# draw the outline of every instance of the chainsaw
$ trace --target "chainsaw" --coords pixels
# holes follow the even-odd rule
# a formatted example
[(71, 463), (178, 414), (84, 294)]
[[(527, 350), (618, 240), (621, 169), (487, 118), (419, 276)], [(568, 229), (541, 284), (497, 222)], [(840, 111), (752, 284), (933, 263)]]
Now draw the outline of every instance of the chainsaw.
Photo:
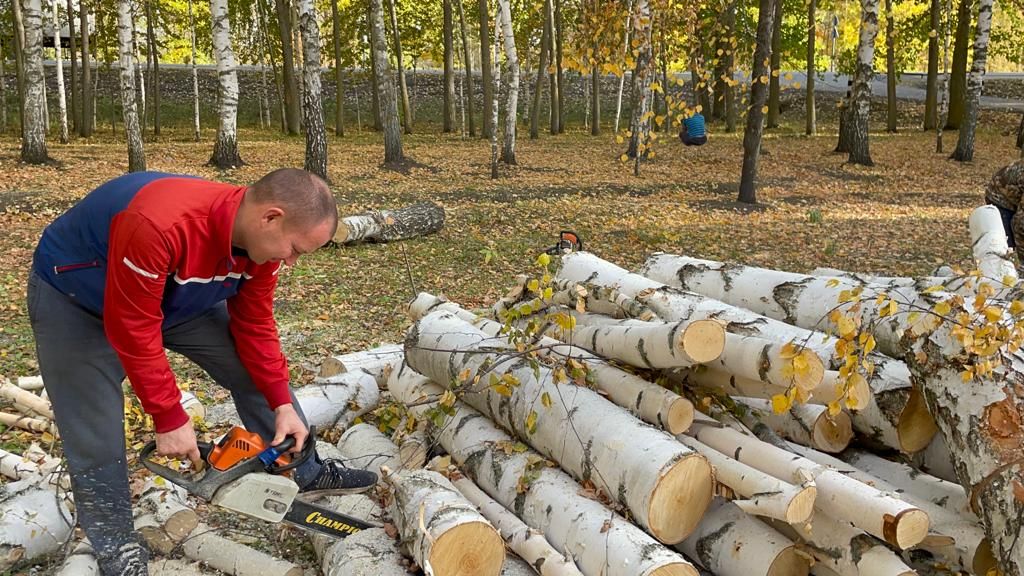
[(187, 476), (150, 459), (157, 449), (154, 441), (147, 442), (139, 456), (143, 465), (152, 472), (181, 487), (200, 498), (223, 508), (251, 517), (274, 523), (284, 521), (304, 529), (311, 530), (338, 538), (343, 538), (365, 529), (376, 526), (365, 521), (298, 499), (299, 487), (291, 477), (291, 471), (315, 455), (315, 429), (311, 427), (306, 443), (301, 452), (295, 455), (286, 453), (295, 446), (295, 439), (290, 436), (276, 446), (267, 446), (259, 435), (236, 426), (216, 443), (199, 442), (198, 447), (205, 466), (203, 470)]

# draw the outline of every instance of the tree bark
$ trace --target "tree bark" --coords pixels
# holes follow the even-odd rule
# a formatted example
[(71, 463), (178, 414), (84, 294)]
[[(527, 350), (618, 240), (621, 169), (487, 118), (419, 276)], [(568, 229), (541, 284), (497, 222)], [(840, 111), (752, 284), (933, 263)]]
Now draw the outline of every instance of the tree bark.
[(332, 20), (332, 36), (334, 52), (334, 59), (336, 94), (335, 117), (335, 137), (344, 137), (344, 95), (343, 91), (342, 46), (340, 26), (340, 20), (337, 2), (332, 0), (331, 2)]
[(783, 11), (784, 0), (775, 0), (771, 46), (771, 53), (769, 79), (768, 111), (766, 122), (766, 128), (775, 128), (779, 127), (780, 87)]
[[(629, 51), (631, 33), (632, 29), (631, 24), (634, 0), (628, 0), (626, 12), (626, 20), (624, 28), (623, 51), (623, 60), (625, 61)], [(616, 112), (614, 128), (614, 132), (618, 135), (620, 123), (622, 98), (626, 74), (623, 68), (622, 73), (619, 77), (619, 85), (616, 100)]]
[(350, 244), (367, 241), (378, 242), (392, 242), (435, 233), (443, 227), (445, 220), (445, 213), (443, 207), (431, 202), (422, 202), (394, 210), (377, 210), (362, 214), (342, 218), (333, 240), (340, 244)]
[[(642, 530), (596, 500), (581, 494), (580, 485), (559, 468), (546, 466), (542, 456), (532, 450), (510, 451), (502, 447), (516, 442), (482, 414), (460, 402), (456, 402), (449, 422), (434, 428), (438, 441), (479, 487), (509, 510), (514, 510), (527, 525), (543, 533), (548, 540), (563, 555), (576, 559), (581, 572), (609, 576), (635, 576), (639, 574), (671, 574), (681, 576), (697, 576), (697, 571), (680, 555), (664, 547)], [(389, 380), (389, 390), (414, 413), (424, 419), (430, 406), (423, 402), (439, 399), (444, 390), (408, 367), (404, 367)], [(614, 550), (617, 561), (608, 563), (606, 556), (593, 550)], [(521, 483), (502, 480), (524, 478), (528, 480)]]
[(282, 85), (282, 79), (278, 73), (278, 69), (271, 44), (269, 39), (267, 10), (264, 0), (257, 0), (257, 6), (262, 39), (262, 46), (266, 53), (272, 69), (277, 97), (282, 132), (287, 134), (287, 116), (285, 91)]
[(980, 108), (980, 101), (984, 76), (986, 72), (988, 48), (992, 18), (993, 0), (979, 0), (978, 19), (972, 66), (968, 79), (964, 111), (956, 149), (951, 156), (952, 159), (963, 162), (973, 160), (975, 134)]
[(378, 94), (378, 114), (381, 120), (384, 134), (385, 156), (384, 163), (395, 163), (404, 159), (402, 146), (395, 86), (387, 56), (386, 40), (383, 16), (382, 0), (369, 0), (369, 11), (371, 31), (374, 83)]
[(153, 132), (155, 136), (159, 136), (161, 131), (161, 96), (159, 62), (160, 56), (159, 47), (154, 29), (154, 25), (156, 17), (156, 10), (152, 5), (151, 1), (147, 0), (145, 3), (147, 26), (147, 33), (149, 52), (152, 58), (153, 67), (151, 79), (151, 89), (153, 105)]
[(551, 0), (553, 9), (554, 41), (554, 55), (553, 59), (556, 67), (556, 83), (558, 88), (556, 105), (557, 111), (557, 133), (560, 134), (564, 132), (565, 117), (564, 98), (563, 44), (562, 0)]
[(499, 14), (501, 33), (503, 40), (507, 78), (506, 83), (505, 121), (501, 160), (508, 165), (517, 165), (515, 150), (518, 114), (518, 101), (520, 78), (519, 61), (515, 41), (509, 0), (499, 0)]
[[(6, 82), (6, 55), (3, 51), (3, 46), (0, 46), (0, 133), (6, 133), (8, 129), (7, 95)], [(74, 58), (73, 52), (71, 57)]]
[[(941, 24), (941, 0), (931, 0), (930, 11), (930, 24), (928, 48), (927, 76), (925, 106), (925, 113), (923, 127), (925, 131), (935, 129), (938, 122), (938, 79), (939, 57), (939, 31)], [(887, 13), (891, 13), (891, 0), (887, 0)]]
[(492, 129), (490, 137), (491, 151), (490, 164), (491, 172), (490, 176), (492, 180), (499, 177), (498, 163), (499, 155), (498, 135), (499, 107), (498, 100), (500, 92), (499, 79), (500, 81), (500, 70), (498, 62), (500, 36), (498, 19), (496, 16), (495, 23), (495, 27), (493, 31), (493, 44), (491, 47), (491, 60), (493, 67), (491, 71), (491, 85), (492, 89), (491, 93), (493, 98), (491, 108), (491, 123)]
[(245, 164), (238, 151), (237, 136), (237, 113), (239, 92), (235, 60), (231, 42), (227, 0), (211, 0), (212, 33), (214, 50), (219, 82), (219, 124), (216, 142), (209, 164), (222, 169), (237, 167)]
[(55, 62), (57, 85), (60, 129), (59, 137), (61, 144), (67, 144), (69, 140), (68, 127), (68, 118), (64, 79), (63, 58), (61, 54), (60, 29), (61, 29), (60, 22), (58, 4), (56, 0), (52, 0), (52, 13), (54, 37), (53, 37), (55, 52)]
[[(456, 100), (455, 89), (454, 48), (454, 24), (452, 0), (442, 0), (443, 21), (442, 25), (443, 45), (443, 73), (444, 87), (442, 113), (442, 128), (444, 133), (449, 133), (455, 131), (455, 104)], [(462, 0), (453, 0), (460, 3)]]
[(551, 65), (548, 66), (549, 108), (549, 133), (557, 136), (561, 124), (559, 102), (561, 88), (559, 82), (560, 76), (557, 62), (559, 45), (555, 17), (555, 0), (544, 0), (545, 20)]
[(282, 50), (283, 78), (287, 133), (291, 135), (297, 135), (300, 131), (300, 104), (294, 56), (293, 38), (289, 0), (275, 0)]
[(305, 136), (306, 143), (304, 169), (329, 182), (327, 170), (328, 160), (328, 153), (322, 106), (321, 80), (320, 32), (313, 0), (299, 0), (300, 29), (303, 43), (304, 64), (303, 71), (304, 91), (303, 89)]
[(133, 20), (131, 9), (131, 5), (128, 0), (119, 0), (118, 5), (118, 36), (120, 53), (119, 68), (122, 112), (128, 146), (128, 172), (146, 171), (146, 162), (142, 139), (140, 120), (136, 109), (135, 68), (133, 60), (133, 44), (132, 40)]
[[(600, 45), (596, 39), (593, 44), (594, 58), (591, 69), (591, 80), (590, 95), (592, 104), (590, 112), (590, 127), (592, 136), (596, 136), (600, 135), (601, 111), (600, 97), (601, 75), (601, 66), (603, 62), (599, 57)], [(595, 0), (594, 5), (595, 12), (600, 4), (599, 3)]]
[(494, 104), (494, 91), (492, 75), (490, 26), (487, 0), (477, 0), (481, 59), (481, 80), (483, 87), (483, 109), (482, 136), (487, 139), (491, 138), (493, 132), (496, 128), (492, 119)]
[[(66, 10), (69, 32), (69, 51), (68, 58), (70, 61), (70, 82), (69, 107), (71, 130), (77, 133), (80, 114), (79, 109), (80, 101), (77, 52), (77, 44), (75, 36), (75, 16), (74, 7), (71, 0), (67, 0), (66, 5)], [(3, 126), (6, 126), (6, 122), (3, 122)]]
[(960, 0), (958, 5), (952, 64), (949, 82), (949, 106), (945, 130), (956, 130), (960, 128), (966, 103), (967, 77), (967, 64), (971, 41), (972, 17), (975, 0)]
[(23, 2), (22, 8), (25, 34), (24, 54), (25, 70), (24, 115), (23, 119), (24, 133), (21, 149), (21, 160), (30, 164), (42, 164), (49, 161), (46, 140), (46, 123), (44, 103), (45, 96), (44, 89), (45, 78), (43, 68), (42, 46), (43, 40), (42, 17), (42, 5), (40, 0), (12, 0), (16, 3)]
[(892, 0), (885, 0), (886, 22), (886, 59), (887, 81), (887, 131), (891, 133), (897, 133), (897, 104), (896, 100), (897, 72), (895, 64), (895, 37), (894, 14), (892, 8)]
[(779, 436), (801, 446), (806, 446), (825, 453), (839, 453), (846, 449), (853, 438), (853, 430), (850, 416), (842, 411), (830, 416), (826, 407), (818, 404), (795, 404), (788, 410), (780, 414), (775, 413), (770, 401), (766, 399), (735, 397), (736, 401), (750, 409), (742, 420), (749, 427), (761, 423), (766, 425)]
[(637, 0), (637, 11), (633, 26), (634, 40), (637, 44), (636, 64), (632, 80), (632, 116), (630, 129), (631, 133), (626, 155), (634, 160), (634, 175), (639, 176), (640, 159), (648, 153), (650, 125), (652, 53), (651, 7), (648, 0)]
[(183, 555), (193, 561), (202, 562), (212, 568), (236, 576), (300, 576), (304, 573), (301, 568), (290, 562), (276, 558), (250, 547), (221, 536), (208, 526), (200, 524), (195, 530), (182, 544)]
[(395, 4), (398, 0), (386, 0), (389, 12), (395, 50), (395, 57), (398, 74), (398, 80), (402, 105), (402, 122), (405, 134), (413, 134), (413, 119), (404, 65), (404, 61), (401, 44), (401, 38), (398, 23)]
[(25, 29), (22, 0), (12, 0), (12, 26), (15, 63), (17, 82), (17, 93), (19, 113), (20, 133), (24, 141), (25, 137), (26, 93), (27, 95), (26, 82), (25, 53), (26, 49), (25, 40)]
[(471, 137), (476, 135), (475, 122), (474, 85), (472, 59), (470, 47), (467, 36), (468, 36), (463, 6), (461, 0), (455, 0), (456, 8), (457, 6), (460, 25), (460, 32), (464, 57), (464, 68), (466, 96), (466, 104), (468, 119), (468, 133)]
[[(188, 0), (188, 11), (190, 31), (191, 52), (190, 63), (190, 68), (192, 79), (193, 113), (193, 139), (196, 143), (200, 141), (200, 115), (199, 96), (198, 75), (196, 61), (196, 42), (195, 23), (192, 4), (192, 0)], [(261, 42), (261, 47), (265, 48), (265, 42)]]
[(849, 122), (849, 163), (869, 166), (873, 165), (869, 151), (869, 120), (871, 92), (870, 83), (873, 76), (874, 43), (878, 30), (878, 0), (861, 0), (861, 23), (856, 70), (853, 81), (851, 106), (848, 118)]
[(766, 68), (771, 55), (771, 40), (774, 16), (774, 0), (759, 0), (759, 11), (751, 86), (751, 102), (748, 111), (743, 143), (744, 151), (738, 202), (752, 204), (756, 204), (756, 181), (763, 129), (764, 109), (768, 90)]
[[(36, 559), (56, 552), (71, 535), (72, 527), (67, 519), (72, 517), (63, 499), (49, 489), (37, 485), (34, 478), (5, 484), (0, 490), (0, 548), (6, 552), (0, 560), (0, 571), (9, 571), (19, 562)], [(25, 10), (27, 21), (31, 9), (26, 5)]]
[(816, 52), (815, 48), (817, 27), (816, 12), (817, 0), (808, 0), (808, 20), (807, 55), (805, 105), (806, 105), (805, 116), (806, 124), (805, 135), (816, 135), (816, 130), (815, 79), (816, 75), (816, 64), (815, 60)]
[(542, 27), (542, 32), (536, 79), (534, 85), (533, 98), (530, 127), (530, 139), (539, 139), (539, 120), (542, 82), (546, 74), (546, 70), (548, 66), (549, 46), (549, 30), (546, 24), (546, 16), (545, 23)]
[(976, 267), (981, 274), (982, 278), (993, 280), (1008, 287), (1016, 284), (1019, 280), (1014, 260), (1013, 253), (1009, 247), (999, 211), (994, 205), (984, 205), (973, 210), (968, 220), (970, 234), (972, 241), (972, 251)]
[(359, 423), (347, 428), (338, 441), (337, 445), (348, 467), (368, 470), (380, 474), (383, 467), (394, 471), (406, 469), (410, 470), (419, 468), (402, 460), (399, 447), (387, 436), (378, 430), (373, 424)]
[(877, 539), (862, 531), (850, 526), (849, 523), (817, 511), (808, 523), (798, 526), (792, 526), (776, 522), (770, 522), (771, 526), (798, 542), (806, 550), (810, 552), (818, 563), (841, 576), (858, 576), (872, 574), (884, 574), (888, 576), (916, 576), (917, 572), (908, 567), (896, 553)]
[(78, 124), (80, 137), (91, 137), (94, 129), (95, 102), (92, 72), (92, 65), (90, 59), (90, 36), (88, 22), (88, 16), (89, 10), (86, 1), (82, 0), (79, 8), (81, 39), (82, 37), (82, 115)]

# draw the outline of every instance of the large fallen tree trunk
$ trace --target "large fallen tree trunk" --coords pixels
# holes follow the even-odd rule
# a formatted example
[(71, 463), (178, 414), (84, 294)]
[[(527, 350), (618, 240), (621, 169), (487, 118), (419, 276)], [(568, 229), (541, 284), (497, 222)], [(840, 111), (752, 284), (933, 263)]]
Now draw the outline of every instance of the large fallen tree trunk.
[(499, 576), (505, 556), (504, 543), (499, 534), (471, 503), (441, 474), (428, 470), (405, 471), (399, 470), (388, 472), (385, 467), (384, 479), (394, 488), (394, 498), (391, 508), (392, 515), (405, 546), (420, 566), (429, 574), (460, 576)]
[[(664, 547), (650, 536), (596, 500), (583, 495), (579, 484), (532, 450), (519, 450), (515, 440), (480, 413), (460, 402), (453, 404), (451, 417), (432, 431), (460, 468), (494, 499), (513, 512), (529, 526), (540, 531), (561, 552), (575, 561), (585, 576), (697, 576), (698, 572), (680, 555)], [(392, 375), (388, 387), (398, 399), (423, 418), (444, 394), (444, 389), (406, 367)]]
[[(959, 481), (969, 495), (975, 512), (980, 512), (1001, 570), (1006, 574), (1024, 573), (1024, 540), (1018, 537), (1024, 524), (1024, 484), (1021, 480), (1021, 468), (1024, 458), (1024, 397), (1016, 384), (1024, 379), (1024, 359), (1019, 351), (1004, 343), (982, 359), (973, 343), (970, 354), (963, 347), (967, 334), (956, 331), (959, 324), (945, 318), (983, 313), (973, 309), (974, 299), (964, 302), (941, 292), (922, 293), (909, 288), (856, 283), (848, 279), (816, 277), (659, 254), (648, 260), (645, 272), (661, 279), (674, 279), (681, 286), (750, 308), (761, 313), (807, 327), (821, 323), (838, 332), (843, 318), (828, 317), (841, 298), (859, 291), (859, 318), (862, 326), (868, 327), (882, 352), (905, 360), (922, 386), (927, 405), (949, 447)], [(980, 297), (985, 316), (1007, 323), (1015, 314), (1016, 307)], [(974, 371), (974, 361), (996, 363), (997, 369), (980, 377)], [(890, 314), (892, 308), (924, 312), (919, 314)]]
[[(601, 358), (581, 348), (563, 344), (549, 337), (543, 337), (537, 342), (540, 355), (551, 355), (560, 360), (574, 359), (585, 364), (596, 388), (605, 393), (610, 400), (644, 421), (664, 429), (674, 435), (684, 432), (693, 420), (693, 406), (688, 400), (671, 391), (611, 365)], [(455, 304), (426, 293), (420, 293), (410, 306), (410, 315), (415, 321), (433, 310), (443, 310), (454, 313), (461, 319), (471, 323), (489, 336), (500, 337), (505, 329), (505, 325), (485, 318), (479, 317)]]
[(382, 242), (398, 241), (434, 233), (442, 228), (445, 221), (445, 213), (442, 207), (431, 202), (422, 202), (394, 210), (377, 210), (358, 215), (345, 217), (341, 219), (333, 241), (339, 244), (350, 244), (363, 241)]
[[(662, 319), (668, 321), (702, 318), (712, 318), (726, 323), (726, 330), (730, 333), (755, 336), (779, 342), (792, 342), (811, 349), (823, 359), (830, 359), (829, 370), (839, 370), (846, 361), (834, 353), (837, 339), (812, 329), (797, 327), (743, 308), (742, 303), (734, 305), (679, 289), (625, 270), (590, 253), (578, 252), (563, 256), (559, 277), (580, 281), (587, 281), (614, 287), (648, 305)], [(873, 352), (869, 357), (875, 369), (865, 378), (873, 393), (870, 397), (855, 391), (853, 397), (869, 399), (869, 405), (852, 404), (860, 410), (852, 414), (854, 428), (873, 443), (909, 453), (923, 449), (935, 434), (934, 424), (928, 425), (930, 416), (922, 401), (912, 388), (909, 370), (904, 363)], [(827, 372), (823, 392), (834, 394), (834, 380), (828, 383)]]
[(809, 562), (797, 552), (792, 541), (773, 529), (748, 514), (732, 503), (717, 497), (711, 504), (704, 518), (694, 533), (676, 547), (717, 576), (805, 576), (809, 570)]
[(0, 488), (0, 572), (6, 571), (20, 562), (34, 559), (56, 552), (69, 537), (72, 529), (72, 516), (63, 499), (53, 491), (39, 485), (38, 478), (31, 477), (25, 480), (9, 483)]
[(456, 391), (465, 401), (557, 463), (580, 481), (591, 481), (600, 489), (630, 509), (638, 522), (664, 543), (678, 543), (694, 529), (712, 496), (711, 470), (705, 459), (676, 441), (672, 436), (646, 425), (588, 388), (573, 385), (563, 386), (555, 383), (555, 370), (517, 352), (504, 341), (492, 338), (449, 312), (435, 311), (425, 316), (410, 329), (406, 342), (406, 358), (410, 367), (438, 382), (466, 382)]

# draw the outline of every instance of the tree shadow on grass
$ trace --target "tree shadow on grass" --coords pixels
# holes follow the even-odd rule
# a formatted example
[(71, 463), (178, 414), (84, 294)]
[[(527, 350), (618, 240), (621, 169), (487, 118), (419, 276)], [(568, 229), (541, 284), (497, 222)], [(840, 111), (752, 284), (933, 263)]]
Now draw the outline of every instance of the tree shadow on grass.
[(395, 161), (382, 163), (381, 167), (385, 170), (399, 173), (406, 176), (411, 174), (413, 169), (422, 170), (435, 174), (439, 172), (439, 168), (421, 163), (410, 157), (406, 156), (399, 160)]

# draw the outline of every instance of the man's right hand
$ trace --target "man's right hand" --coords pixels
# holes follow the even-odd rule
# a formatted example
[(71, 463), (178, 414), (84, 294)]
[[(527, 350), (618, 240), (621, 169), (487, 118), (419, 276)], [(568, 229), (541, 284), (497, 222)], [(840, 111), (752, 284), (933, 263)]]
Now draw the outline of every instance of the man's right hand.
[(187, 457), (192, 463), (195, 470), (202, 470), (203, 464), (198, 447), (195, 432), (191, 421), (178, 428), (167, 432), (156, 434), (157, 453), (162, 456), (175, 457)]

